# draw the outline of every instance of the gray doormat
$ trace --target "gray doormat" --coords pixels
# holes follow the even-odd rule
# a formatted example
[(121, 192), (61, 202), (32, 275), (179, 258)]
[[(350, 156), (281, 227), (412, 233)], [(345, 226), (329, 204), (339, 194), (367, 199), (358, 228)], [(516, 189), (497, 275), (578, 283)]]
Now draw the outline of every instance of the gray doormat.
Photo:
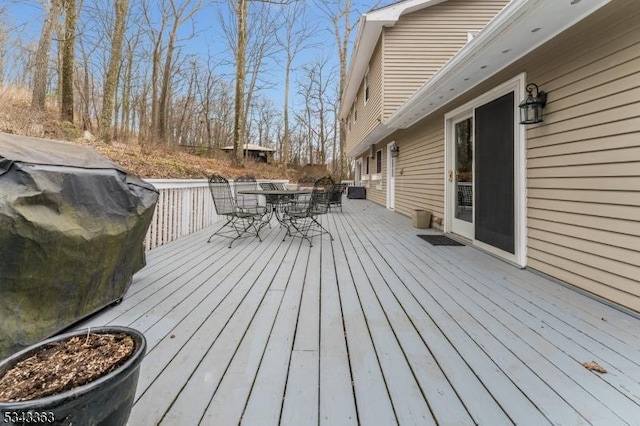
[(461, 243), (443, 235), (416, 235), (420, 238), (426, 241), (435, 246), (465, 246)]

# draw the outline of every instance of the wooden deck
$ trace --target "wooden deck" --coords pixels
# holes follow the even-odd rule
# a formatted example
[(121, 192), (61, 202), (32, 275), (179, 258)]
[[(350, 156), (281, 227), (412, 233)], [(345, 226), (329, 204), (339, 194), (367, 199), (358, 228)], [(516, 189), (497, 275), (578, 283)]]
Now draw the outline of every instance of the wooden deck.
[[(149, 347), (142, 365), (136, 401), (129, 425), (267, 425), (276, 424), (297, 425), (423, 425), (586, 424), (609, 425), (640, 424), (640, 320), (528, 271), (520, 270), (473, 248), (432, 246), (415, 236), (423, 231), (412, 228), (409, 219), (365, 200), (345, 200), (344, 212), (334, 211), (323, 220), (336, 238), (315, 237), (313, 247), (297, 238), (281, 241), (285, 232), (276, 226), (263, 232), (263, 242), (254, 239), (244, 240), (228, 250), (225, 238), (205, 243), (212, 230), (194, 234), (148, 252), (148, 266), (137, 274), (123, 302), (86, 321), (80, 327), (109, 324), (126, 325), (144, 331)], [(593, 360), (608, 369), (607, 375), (586, 370), (580, 363)]]

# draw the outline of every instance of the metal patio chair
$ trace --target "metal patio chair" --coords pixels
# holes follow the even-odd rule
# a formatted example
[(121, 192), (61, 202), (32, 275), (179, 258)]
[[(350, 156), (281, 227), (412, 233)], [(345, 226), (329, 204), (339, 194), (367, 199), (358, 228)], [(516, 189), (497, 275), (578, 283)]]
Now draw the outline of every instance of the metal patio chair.
[(262, 182), (259, 184), (262, 190), (275, 190), (277, 189), (274, 183), (270, 182)]
[(211, 235), (207, 241), (209, 243), (214, 236), (218, 236), (231, 239), (229, 249), (236, 240), (253, 236), (262, 241), (260, 237), (259, 232), (263, 224), (263, 218), (265, 214), (264, 208), (243, 208), (239, 207), (233, 195), (230, 184), (227, 179), (217, 174), (213, 174), (208, 181), (210, 192), (212, 196), (216, 212), (219, 216), (225, 216), (227, 220), (218, 230)]
[(283, 215), (283, 220), (287, 225), (287, 231), (283, 240), (288, 236), (298, 236), (308, 241), (312, 247), (312, 237), (327, 233), (333, 242), (333, 237), (329, 231), (319, 222), (319, 217), (327, 213), (329, 208), (329, 203), (332, 185), (327, 188), (323, 187), (314, 188), (310, 195), (298, 197), (294, 199), (285, 207)]
[(333, 179), (329, 174), (318, 179), (314, 182), (314, 190), (322, 188), (323, 190), (328, 192), (331, 186), (335, 183)]
[(342, 211), (342, 197), (348, 185), (345, 183), (338, 183), (333, 185), (330, 192), (329, 207), (338, 206), (340, 207), (340, 211)]
[(254, 212), (257, 214), (262, 214), (262, 222), (260, 227), (269, 224), (269, 220), (271, 219), (269, 205), (261, 205), (259, 201), (259, 196), (256, 194), (240, 194), (239, 192), (245, 190), (249, 190), (253, 191), (258, 190), (258, 184), (254, 176), (248, 175), (243, 175), (234, 180), (234, 193), (238, 207), (243, 211)]

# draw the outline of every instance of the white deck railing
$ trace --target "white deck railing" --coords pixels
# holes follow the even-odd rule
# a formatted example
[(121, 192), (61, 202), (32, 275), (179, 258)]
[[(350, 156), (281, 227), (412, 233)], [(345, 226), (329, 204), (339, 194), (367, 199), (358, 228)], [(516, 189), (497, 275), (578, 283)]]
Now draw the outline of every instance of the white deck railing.
[[(148, 232), (145, 239), (145, 248), (149, 250), (184, 236), (213, 225), (221, 219), (216, 213), (212, 198), (209, 191), (206, 179), (181, 180), (173, 179), (149, 179), (145, 181), (152, 183), (159, 192), (159, 197)], [(288, 183), (286, 180), (276, 180), (276, 182)]]

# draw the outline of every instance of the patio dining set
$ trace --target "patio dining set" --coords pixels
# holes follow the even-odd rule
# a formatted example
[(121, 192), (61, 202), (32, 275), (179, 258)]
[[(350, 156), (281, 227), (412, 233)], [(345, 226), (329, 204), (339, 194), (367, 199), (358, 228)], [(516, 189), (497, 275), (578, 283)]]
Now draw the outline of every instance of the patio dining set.
[(238, 240), (253, 237), (261, 241), (260, 232), (266, 226), (271, 227), (272, 220), (275, 216), (278, 225), (286, 230), (283, 241), (289, 236), (304, 238), (312, 247), (312, 237), (327, 233), (333, 241), (333, 235), (320, 223), (320, 216), (328, 213), (332, 207), (339, 207), (342, 212), (342, 197), (347, 185), (343, 183), (337, 183), (328, 175), (317, 179), (310, 188), (287, 189), (281, 182), (257, 182), (253, 176), (241, 176), (231, 184), (227, 178), (215, 173), (209, 179), (208, 183), (217, 215), (226, 217), (226, 222), (208, 238), (208, 243), (216, 236), (230, 239), (229, 248)]

